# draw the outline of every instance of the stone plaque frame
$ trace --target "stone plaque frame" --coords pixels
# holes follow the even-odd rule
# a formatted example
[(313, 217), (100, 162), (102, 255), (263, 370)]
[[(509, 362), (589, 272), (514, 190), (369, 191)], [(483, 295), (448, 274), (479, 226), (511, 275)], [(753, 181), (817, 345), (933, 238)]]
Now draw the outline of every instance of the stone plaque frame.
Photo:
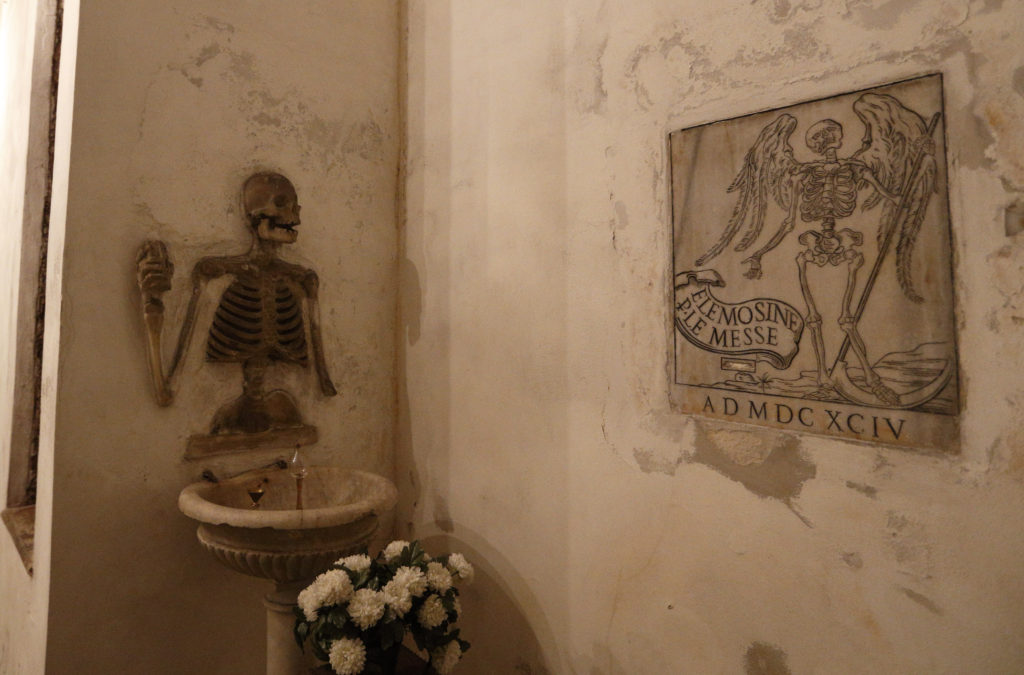
[(677, 410), (736, 422), (947, 453), (959, 451), (960, 396), (941, 74), (932, 74), (680, 130), (669, 134), (671, 181), (674, 291), (672, 303), (674, 346), (671, 399)]

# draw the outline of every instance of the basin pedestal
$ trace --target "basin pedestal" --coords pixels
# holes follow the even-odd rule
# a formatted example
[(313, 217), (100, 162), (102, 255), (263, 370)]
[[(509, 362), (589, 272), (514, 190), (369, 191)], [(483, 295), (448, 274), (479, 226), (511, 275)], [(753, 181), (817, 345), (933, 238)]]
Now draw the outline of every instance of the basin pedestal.
[(295, 642), (293, 635), (293, 627), (295, 623), (294, 609), (297, 605), (297, 594), (312, 580), (306, 580), (301, 582), (277, 583), (274, 590), (263, 598), (267, 612), (267, 675), (304, 675), (318, 665), (309, 653), (304, 654)]

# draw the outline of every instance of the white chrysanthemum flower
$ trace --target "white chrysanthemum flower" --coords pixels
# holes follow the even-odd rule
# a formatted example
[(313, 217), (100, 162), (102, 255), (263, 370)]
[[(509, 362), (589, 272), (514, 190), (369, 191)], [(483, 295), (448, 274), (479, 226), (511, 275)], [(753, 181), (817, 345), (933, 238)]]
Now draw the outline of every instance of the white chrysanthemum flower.
[(431, 629), (438, 626), (447, 619), (447, 612), (443, 606), (441, 598), (437, 595), (431, 594), (425, 601), (421, 607), (417, 615), (418, 621), (424, 628)]
[(441, 564), (437, 562), (431, 562), (427, 564), (426, 576), (427, 582), (430, 588), (440, 593), (444, 593), (451, 588), (453, 582), (451, 573)]
[(352, 596), (353, 590), (352, 585), (347, 573), (341, 570), (330, 570), (317, 577), (309, 586), (298, 594), (298, 605), (302, 610), (307, 621), (311, 622), (317, 619), (319, 609), (324, 606), (340, 604), (346, 601)]
[(361, 572), (369, 568), (371, 564), (371, 560), (369, 556), (364, 554), (358, 554), (356, 555), (351, 555), (337, 560), (335, 564), (344, 567), (349, 570), (356, 572)]
[(412, 596), (417, 597), (421, 596), (426, 591), (427, 585), (427, 580), (422, 570), (414, 567), (402, 566), (397, 569), (392, 581), (397, 581), (405, 587)]
[(331, 666), (338, 675), (357, 675), (363, 671), (366, 661), (366, 651), (365, 646), (361, 640), (348, 638), (339, 638), (332, 646), (329, 653)]
[(384, 586), (381, 591), (385, 604), (393, 610), (398, 617), (402, 617), (411, 609), (412, 601), (412, 597), (407, 588), (393, 579)]
[(473, 566), (469, 563), (463, 555), (459, 553), (452, 553), (448, 558), (447, 563), (448, 569), (454, 574), (467, 583), (472, 583), (475, 573)]
[(431, 664), (440, 675), (448, 675), (453, 670), (455, 666), (461, 658), (462, 654), (461, 647), (457, 640), (451, 640), (445, 647), (435, 650), (431, 655)]
[(386, 559), (390, 561), (400, 556), (405, 547), (409, 546), (409, 542), (402, 540), (395, 540), (388, 544), (383, 551)]
[(310, 586), (302, 590), (298, 595), (297, 603), (304, 614), (306, 621), (311, 622), (315, 621), (318, 617), (318, 609), (323, 606), (323, 598), (324, 594), (321, 586), (312, 583)]
[(413, 596), (421, 596), (426, 589), (426, 578), (421, 570), (407, 566), (403, 566), (396, 570), (394, 577), (382, 588), (385, 603), (394, 610), (399, 617), (404, 616), (411, 608)]
[(348, 606), (348, 612), (354, 624), (362, 630), (366, 630), (375, 625), (382, 618), (385, 607), (384, 595), (380, 592), (367, 588), (356, 590)]
[(324, 605), (333, 605), (340, 604), (350, 599), (353, 593), (353, 587), (349, 576), (345, 571), (332, 569), (325, 572), (317, 577), (314, 583), (318, 582), (322, 583), (325, 589), (325, 600)]

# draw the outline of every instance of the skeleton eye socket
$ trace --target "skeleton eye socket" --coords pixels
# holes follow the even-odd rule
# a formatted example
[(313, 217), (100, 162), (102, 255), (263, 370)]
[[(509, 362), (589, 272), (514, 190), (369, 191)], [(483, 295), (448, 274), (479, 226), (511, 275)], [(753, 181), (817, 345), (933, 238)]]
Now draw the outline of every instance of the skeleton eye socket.
[(288, 205), (289, 201), (288, 197), (284, 195), (277, 195), (274, 199), (274, 205), (280, 208)]

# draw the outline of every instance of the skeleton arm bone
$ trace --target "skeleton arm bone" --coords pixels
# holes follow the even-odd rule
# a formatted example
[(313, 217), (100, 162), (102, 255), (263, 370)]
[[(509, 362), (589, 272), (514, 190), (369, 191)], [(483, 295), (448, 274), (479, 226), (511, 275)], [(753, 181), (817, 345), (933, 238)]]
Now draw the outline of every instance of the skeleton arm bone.
[(137, 253), (137, 282), (142, 296), (143, 306), (143, 318), (147, 334), (148, 362), (158, 404), (165, 407), (172, 401), (172, 395), (163, 372), (161, 344), (161, 338), (164, 314), (163, 293), (169, 290), (173, 271), (173, 266), (162, 241), (145, 241)]
[(205, 281), (216, 274), (209, 274), (209, 263), (214, 259), (204, 259), (194, 267), (192, 274), (192, 291), (184, 322), (179, 335), (169, 371), (165, 376), (162, 358), (162, 330), (164, 314), (164, 305), (160, 296), (169, 289), (173, 268), (163, 242), (153, 240), (143, 243), (137, 256), (138, 282), (143, 299), (143, 314), (147, 331), (148, 361), (158, 405), (168, 406), (173, 400), (173, 382), (179, 370), (190, 339), (198, 307), (198, 301)]
[(756, 279), (761, 277), (760, 259), (763, 255), (777, 247), (785, 237), (794, 227), (796, 220), (802, 191), (801, 182), (797, 181), (794, 186), (790, 198), (790, 209), (777, 231), (768, 242), (749, 257), (743, 260), (744, 263), (749, 263), (750, 267), (745, 274), (748, 278)]
[(319, 280), (317, 274), (309, 269), (303, 278), (302, 285), (308, 303), (310, 339), (314, 358), (314, 362), (321, 390), (325, 396), (335, 396), (337, 392), (328, 372), (324, 353), (320, 323), (320, 313), (318, 299)]
[(865, 167), (861, 174), (861, 178), (868, 182), (873, 187), (885, 198), (894, 203), (899, 203), (900, 195), (892, 192), (884, 187), (872, 171)]
[(178, 373), (191, 339), (198, 309), (198, 302), (206, 282), (210, 279), (220, 276), (226, 272), (223, 266), (217, 264), (221, 260), (216, 258), (204, 258), (194, 266), (191, 277), (192, 288), (185, 318), (180, 331), (167, 380), (167, 385), (169, 389)]

